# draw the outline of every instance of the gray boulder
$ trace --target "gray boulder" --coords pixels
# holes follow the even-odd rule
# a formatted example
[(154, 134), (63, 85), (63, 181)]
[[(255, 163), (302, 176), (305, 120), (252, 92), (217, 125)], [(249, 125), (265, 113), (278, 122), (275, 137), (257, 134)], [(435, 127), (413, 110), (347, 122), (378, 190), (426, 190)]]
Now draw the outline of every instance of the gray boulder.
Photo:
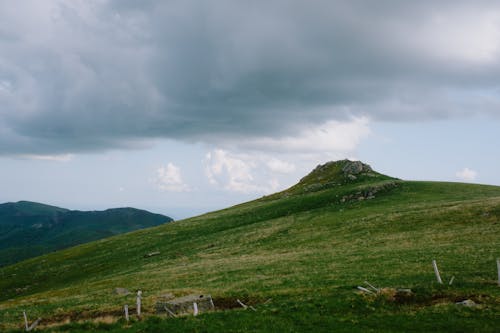
[(114, 294), (121, 295), (126, 296), (124, 295), (129, 295), (130, 293), (130, 291), (125, 288), (122, 288), (118, 287), (114, 289)]
[(359, 174), (363, 172), (371, 172), (372, 170), (370, 166), (359, 161), (352, 161), (346, 160), (346, 162), (342, 169), (343, 173), (347, 176), (353, 176)]
[[(161, 297), (157, 300), (155, 308), (156, 308), (156, 313), (160, 314), (163, 313), (173, 313), (176, 315), (194, 313), (194, 303), (196, 303), (198, 308), (198, 312), (206, 312), (214, 309), (214, 304), (211, 295), (202, 295), (196, 294), (194, 295), (189, 295), (169, 300), (165, 298)], [(169, 310), (168, 312), (166, 308)]]

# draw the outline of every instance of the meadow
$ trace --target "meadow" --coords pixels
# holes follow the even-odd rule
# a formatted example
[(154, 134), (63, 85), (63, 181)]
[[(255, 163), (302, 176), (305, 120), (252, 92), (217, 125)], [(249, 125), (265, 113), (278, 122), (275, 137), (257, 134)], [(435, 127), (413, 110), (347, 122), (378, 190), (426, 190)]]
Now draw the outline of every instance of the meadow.
[[(500, 325), (500, 287), (497, 280), (496, 258), (500, 258), (500, 187), (457, 183), (404, 181), (374, 173), (351, 181), (338, 178), (338, 169), (317, 186), (311, 186), (309, 177), (289, 190), (219, 211), (93, 242), (31, 259), (0, 269), (0, 330), (10, 332), (23, 331), (22, 311), (26, 311), (31, 319), (42, 318), (38, 330), (50, 332), (83, 332), (89, 331), (134, 332), (183, 331), (194, 332), (402, 332), (497, 332)], [(158, 297), (166, 292), (181, 296), (193, 293), (211, 294), (217, 311), (173, 318), (155, 314), (154, 305)], [(117, 287), (143, 291), (143, 316), (127, 323), (123, 317), (123, 304), (129, 304), (134, 310), (135, 293), (123, 297), (112, 292)], [(362, 292), (357, 287), (366, 285), (365, 281), (385, 290), (379, 294)], [(431, 263), (435, 258), (445, 283), (438, 285)], [(395, 297), (393, 291), (399, 288), (412, 289), (408, 297)], [(240, 308), (236, 299), (254, 307), (256, 311)], [(455, 303), (471, 299), (475, 305), (468, 307)], [(144, 258), (150, 252), (161, 252), (155, 256)]]

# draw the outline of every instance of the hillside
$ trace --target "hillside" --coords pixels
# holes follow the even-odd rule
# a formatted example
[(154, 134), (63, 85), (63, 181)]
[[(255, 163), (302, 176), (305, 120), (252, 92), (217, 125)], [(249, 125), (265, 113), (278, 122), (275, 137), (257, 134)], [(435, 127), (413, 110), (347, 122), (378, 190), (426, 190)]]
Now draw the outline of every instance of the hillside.
[[(0, 269), (0, 330), (21, 328), (23, 310), (27, 310), (30, 318), (42, 317), (41, 327), (56, 332), (99, 330), (118, 332), (202, 331), (209, 332), (308, 332), (430, 332), (469, 331), (496, 332), (500, 324), (500, 289), (497, 284), (495, 258), (500, 257), (500, 187), (494, 186), (454, 183), (403, 181), (379, 174), (366, 165), (345, 160), (321, 165), (288, 190), (250, 202), (196, 217), (105, 239), (34, 258)], [(217, 311), (193, 317), (168, 318), (154, 316), (154, 303), (165, 292), (180, 296), (198, 292), (212, 294)], [(121, 318), (124, 304), (135, 305), (135, 295), (122, 296), (112, 292), (117, 287), (143, 291), (144, 320), (127, 324)], [(366, 286), (365, 280), (385, 290), (381, 295), (361, 294), (356, 286)], [(445, 284), (437, 285), (431, 263), (433, 259), (437, 260)], [(412, 289), (409, 297), (395, 297), (391, 288)], [(236, 303), (237, 299), (253, 306), (257, 311), (244, 310)], [(476, 303), (471, 308), (454, 304), (467, 299)], [(154, 251), (160, 254), (147, 258), (143, 256)], [(453, 285), (447, 285), (453, 275)]]
[(0, 204), (0, 266), (12, 264), (22, 260), (57, 250), (131, 231), (159, 225), (171, 221), (169, 217), (132, 208), (124, 208), (110, 209), (103, 211), (74, 211), (66, 209), (28, 201), (19, 201), (21, 202)]

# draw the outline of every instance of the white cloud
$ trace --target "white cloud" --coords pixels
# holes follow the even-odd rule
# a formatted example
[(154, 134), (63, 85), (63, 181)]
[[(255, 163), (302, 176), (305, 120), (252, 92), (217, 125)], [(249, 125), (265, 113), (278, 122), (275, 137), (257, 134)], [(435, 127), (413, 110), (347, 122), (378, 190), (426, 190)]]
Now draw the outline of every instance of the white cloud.
[(477, 176), (477, 172), (473, 170), (466, 167), (466, 168), (456, 172), (455, 175), (458, 179), (465, 181), (471, 181), (475, 180)]
[(295, 165), (292, 163), (287, 162), (276, 158), (271, 158), (266, 164), (271, 171), (284, 174), (288, 174), (293, 173), (296, 169)]
[(370, 121), (367, 117), (352, 118), (350, 121), (329, 121), (317, 126), (311, 126), (301, 131), (295, 136), (289, 136), (278, 138), (266, 137), (249, 140), (242, 145), (249, 148), (264, 151), (273, 151), (285, 153), (323, 153), (346, 152), (351, 152), (358, 146), (362, 139), (368, 136), (371, 132), (369, 125)]
[(176, 166), (172, 163), (168, 163), (167, 166), (162, 166), (157, 169), (157, 174), (156, 183), (159, 189), (163, 191), (182, 192), (187, 192), (191, 190), (189, 186), (183, 182), (181, 175), (180, 168)]
[(74, 157), (74, 155), (73, 154), (69, 154), (49, 155), (43, 155), (29, 154), (26, 154), (22, 155), (18, 155), (22, 158), (27, 159), (37, 160), (50, 161), (63, 162), (67, 162), (71, 161)]
[(227, 190), (238, 192), (257, 192), (262, 190), (259, 187), (253, 184), (254, 178), (252, 174), (252, 170), (255, 165), (252, 161), (246, 160), (221, 149), (216, 149), (206, 154), (205, 162), (206, 166), (206, 174), (211, 184), (221, 186)]
[[(264, 157), (258, 155), (240, 154), (234, 154), (222, 149), (215, 149), (205, 155), (205, 172), (210, 184), (221, 187), (226, 190), (234, 192), (247, 193), (257, 192), (258, 193), (270, 193), (276, 191), (280, 186), (279, 181), (273, 177), (263, 177), (261, 165)], [(272, 165), (281, 167), (286, 171), (291, 170), (292, 164), (277, 160)]]

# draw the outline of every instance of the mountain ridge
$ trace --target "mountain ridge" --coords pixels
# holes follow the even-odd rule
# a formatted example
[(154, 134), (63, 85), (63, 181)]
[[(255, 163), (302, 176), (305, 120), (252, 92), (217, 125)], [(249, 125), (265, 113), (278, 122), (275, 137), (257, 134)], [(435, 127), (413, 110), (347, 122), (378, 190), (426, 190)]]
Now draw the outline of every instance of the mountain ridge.
[(73, 210), (31, 201), (19, 201), (0, 204), (0, 267), (10, 264), (51, 251), (58, 250), (91, 241), (100, 239), (122, 233), (153, 226), (172, 221), (170, 217), (130, 207), (114, 208), (98, 211), (87, 211)]

